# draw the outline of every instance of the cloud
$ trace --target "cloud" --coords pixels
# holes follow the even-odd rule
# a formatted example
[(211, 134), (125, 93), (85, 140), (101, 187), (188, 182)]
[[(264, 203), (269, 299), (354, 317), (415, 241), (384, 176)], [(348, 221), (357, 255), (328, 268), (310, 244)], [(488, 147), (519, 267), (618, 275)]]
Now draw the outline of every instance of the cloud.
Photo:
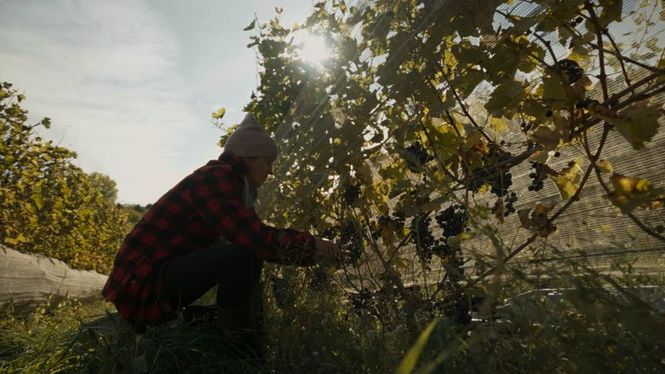
[(193, 168), (201, 157), (194, 161), (186, 155), (197, 152), (206, 157), (215, 151), (213, 140), (208, 150), (193, 149), (190, 137), (197, 132), (194, 128), (207, 126), (209, 113), (195, 113), (184, 96), (184, 83), (179, 72), (180, 46), (159, 15), (143, 1), (84, 1), (64, 0), (45, 2), (3, 1), (0, 5), (0, 80), (10, 81), (28, 97), (26, 104), (34, 121), (44, 116), (52, 117), (54, 125), (48, 136), (79, 153), (79, 164), (87, 171), (95, 170), (109, 175), (118, 182), (120, 201), (151, 203)]

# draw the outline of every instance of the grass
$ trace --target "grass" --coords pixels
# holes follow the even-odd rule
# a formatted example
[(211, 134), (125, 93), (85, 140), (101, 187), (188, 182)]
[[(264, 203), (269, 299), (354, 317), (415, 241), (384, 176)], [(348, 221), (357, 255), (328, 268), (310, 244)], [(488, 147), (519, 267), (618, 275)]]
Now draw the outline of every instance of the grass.
[(81, 301), (67, 300), (56, 303), (48, 301), (27, 313), (10, 305), (3, 308), (0, 315), (0, 372), (5, 373), (92, 373), (199, 372), (222, 373), (257, 372), (261, 366), (254, 355), (250, 355), (247, 350), (237, 344), (233, 344), (209, 326), (190, 328), (176, 322), (148, 330), (145, 334), (137, 335), (124, 325), (120, 325), (115, 335), (100, 334), (90, 329), (80, 329), (82, 323), (89, 322), (112, 311), (112, 305), (96, 300)]
[(73, 354), (77, 350), (85, 350), (78, 339), (78, 327), (80, 322), (100, 313), (107, 307), (102, 301), (89, 301), (63, 300), (57, 301), (50, 299), (33, 309), (18, 308), (11, 304), (6, 305), (0, 309), (0, 371), (8, 373), (59, 372), (75, 371), (80, 365), (83, 354)]
[[(80, 324), (112, 310), (109, 305), (99, 301), (50, 300), (28, 313), (9, 306), (0, 310), (0, 372), (12, 373), (53, 372), (116, 373), (174, 372), (221, 373), (264, 372), (281, 373), (392, 373), (415, 341), (404, 324), (405, 315), (391, 315), (354, 309), (342, 300), (341, 293), (332, 286), (322, 289), (302, 289), (285, 305), (277, 306), (273, 292), (266, 291), (266, 346), (264, 362), (253, 359), (209, 326), (187, 327), (175, 321), (137, 336), (124, 328), (112, 337), (79, 330)], [(554, 373), (583, 372), (629, 372), (656, 373), (665, 371), (665, 360), (662, 355), (665, 344), (665, 317), (632, 293), (629, 282), (621, 279), (612, 280), (627, 286), (622, 294), (608, 283), (597, 279), (577, 279), (560, 280), (561, 285), (573, 290), (560, 300), (540, 296), (513, 303), (512, 313), (502, 321), (476, 321), (471, 326), (460, 327), (436, 311), (420, 311), (416, 318), (419, 329), (423, 329), (435, 318), (441, 318), (419, 355), (416, 370), (420, 372), (449, 373), (541, 372)], [(377, 311), (397, 301), (383, 300)]]

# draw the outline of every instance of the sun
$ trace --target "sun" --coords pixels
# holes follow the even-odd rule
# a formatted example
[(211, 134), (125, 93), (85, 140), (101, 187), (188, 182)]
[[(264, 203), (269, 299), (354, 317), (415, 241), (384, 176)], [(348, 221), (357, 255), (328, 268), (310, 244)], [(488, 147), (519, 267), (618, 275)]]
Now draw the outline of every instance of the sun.
[(296, 36), (295, 41), (298, 50), (298, 54), (301, 59), (309, 64), (321, 67), (324, 61), (330, 57), (331, 50), (325, 39), (321, 35), (313, 34), (308, 32), (304, 32)]

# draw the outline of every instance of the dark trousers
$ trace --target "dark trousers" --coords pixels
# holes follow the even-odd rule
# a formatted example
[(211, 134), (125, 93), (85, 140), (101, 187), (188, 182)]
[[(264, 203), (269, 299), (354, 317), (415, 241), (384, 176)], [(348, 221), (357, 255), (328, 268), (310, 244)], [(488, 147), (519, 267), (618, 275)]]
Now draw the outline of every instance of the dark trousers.
[(249, 304), (254, 315), (262, 311), (262, 288), (260, 282), (263, 262), (257, 258), (252, 251), (232, 244), (217, 243), (207, 248), (193, 252), (173, 260), (168, 265), (164, 272), (164, 279), (166, 291), (172, 306), (177, 309), (187, 306), (217, 285), (217, 305), (223, 308), (234, 308)]

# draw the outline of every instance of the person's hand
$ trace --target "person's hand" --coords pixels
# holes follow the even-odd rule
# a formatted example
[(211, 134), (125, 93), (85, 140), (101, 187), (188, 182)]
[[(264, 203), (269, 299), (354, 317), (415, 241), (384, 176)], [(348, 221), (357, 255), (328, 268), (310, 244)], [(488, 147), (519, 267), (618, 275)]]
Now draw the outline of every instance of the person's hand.
[(341, 261), (343, 256), (343, 252), (339, 246), (335, 243), (326, 239), (315, 237), (315, 260), (320, 263), (336, 263)]

